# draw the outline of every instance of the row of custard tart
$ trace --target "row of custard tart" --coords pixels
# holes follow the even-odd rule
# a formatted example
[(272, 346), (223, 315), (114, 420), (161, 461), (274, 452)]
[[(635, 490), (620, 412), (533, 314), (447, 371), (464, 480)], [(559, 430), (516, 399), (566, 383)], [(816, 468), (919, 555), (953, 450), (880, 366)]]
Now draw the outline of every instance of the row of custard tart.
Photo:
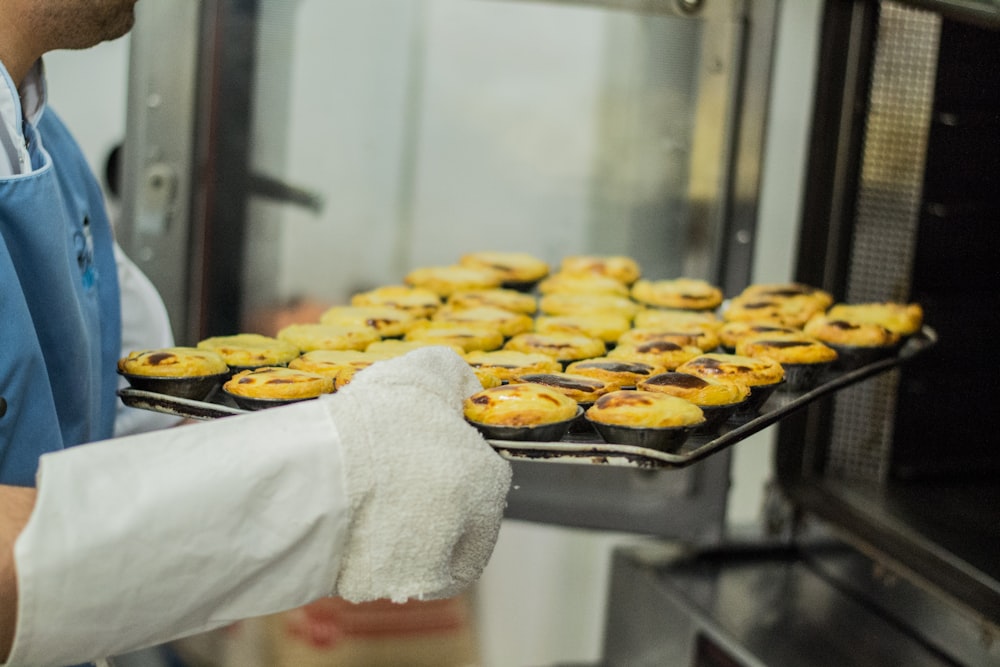
[[(645, 307), (620, 291), (629, 283), (632, 289), (641, 286), (637, 264), (624, 257), (574, 257), (565, 259), (559, 272), (538, 280), (539, 297), (503, 287), (460, 290), (444, 297), (424, 287), (408, 285), (387, 286), (354, 295), (351, 305), (331, 308), (315, 323), (294, 324), (277, 333), (280, 345), (267, 337), (245, 334), (202, 341), (197, 347), (219, 351), (231, 369), (248, 370), (263, 366), (292, 365), (291, 356), (338, 356), (363, 350), (366, 357), (345, 365), (339, 358), (323, 359), (323, 364), (345, 366), (344, 377), (385, 354), (396, 354), (412, 346), (443, 343), (467, 354), (500, 350), (553, 357), (563, 365), (604, 355), (623, 361), (647, 361), (670, 369), (700, 353), (719, 347), (734, 353), (738, 337), (748, 335), (773, 337), (780, 333), (802, 335), (808, 332), (786, 324), (788, 312), (800, 313), (810, 308), (818, 312), (829, 303), (821, 291), (798, 285), (752, 286), (732, 301), (740, 306), (723, 309), (721, 317), (711, 310), (656, 309)], [(874, 304), (851, 307), (866, 311), (832, 320), (827, 329), (845, 339), (830, 344), (862, 345), (864, 349), (891, 349), (891, 336), (879, 346), (849, 336), (866, 330), (887, 331), (885, 326), (865, 320), (879, 317), (894, 304)], [(750, 354), (767, 353), (789, 365), (823, 362), (815, 353), (827, 350), (798, 340), (777, 340), (745, 349)], [(505, 264), (508, 269), (534, 264), (536, 278), (538, 262), (522, 253), (482, 253), (463, 257), (463, 262), (489, 264), (492, 271)], [(497, 383), (497, 378), (477, 362), (476, 368), (484, 385)], [(529, 274), (509, 274), (507, 284), (526, 284)], [(610, 283), (619, 285), (618, 291), (592, 292)], [(167, 366), (161, 362), (148, 371), (157, 372)], [(673, 283), (691, 286), (692, 280), (679, 279)], [(822, 331), (808, 331), (822, 341)], [(838, 305), (825, 314), (831, 319)]]

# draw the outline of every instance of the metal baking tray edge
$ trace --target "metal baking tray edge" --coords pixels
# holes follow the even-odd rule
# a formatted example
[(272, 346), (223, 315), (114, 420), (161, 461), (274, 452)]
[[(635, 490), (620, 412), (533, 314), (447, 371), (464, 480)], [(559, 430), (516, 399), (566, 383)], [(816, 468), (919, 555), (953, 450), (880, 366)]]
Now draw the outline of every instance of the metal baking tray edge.
[[(776, 423), (786, 416), (825, 396), (901, 365), (937, 343), (937, 333), (926, 325), (907, 341), (896, 355), (831, 377), (809, 391), (792, 394), (778, 391), (765, 405), (760, 415), (709, 440), (684, 446), (680, 452), (672, 453), (639, 447), (611, 444), (581, 436), (556, 442), (534, 442), (499, 440), (487, 440), (501, 456), (513, 460), (532, 460), (548, 462), (645, 468), (683, 468), (729, 447)], [(126, 406), (198, 420), (207, 420), (248, 413), (242, 409), (208, 401), (198, 401), (127, 388), (117, 392)]]

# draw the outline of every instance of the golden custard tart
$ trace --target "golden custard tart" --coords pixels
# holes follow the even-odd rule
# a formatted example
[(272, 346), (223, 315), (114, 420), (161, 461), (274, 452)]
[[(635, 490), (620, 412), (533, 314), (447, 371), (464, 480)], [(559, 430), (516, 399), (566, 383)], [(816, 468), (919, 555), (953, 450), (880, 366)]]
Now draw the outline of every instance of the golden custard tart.
[(839, 303), (832, 306), (826, 314), (830, 318), (855, 323), (873, 323), (878, 324), (903, 337), (913, 335), (919, 331), (923, 323), (923, 310), (920, 304), (914, 303), (882, 302), (870, 302), (853, 304)]
[(608, 358), (641, 362), (661, 366), (668, 370), (672, 370), (681, 364), (703, 353), (702, 349), (692, 344), (685, 344), (663, 339), (655, 339), (649, 341), (625, 344), (619, 344), (607, 353)]
[(823, 312), (824, 308), (821, 301), (809, 296), (791, 296), (785, 297), (759, 296), (750, 294), (737, 296), (728, 302), (721, 313), (726, 322), (739, 321), (766, 322), (792, 327), (801, 328), (813, 316)]
[(299, 348), (301, 352), (324, 349), (329, 350), (363, 350), (371, 343), (382, 338), (375, 329), (365, 325), (344, 325), (313, 323), (295, 323), (287, 326), (278, 331), (277, 337), (294, 345)]
[(472, 368), (480, 384), (483, 388), (488, 388), (500, 386), (504, 384), (504, 380), (495, 373), (492, 369), (484, 368)]
[(493, 350), (498, 349), (504, 344), (505, 336), (495, 329), (487, 326), (465, 323), (442, 321), (421, 321), (413, 326), (404, 337), (404, 341), (421, 341), (425, 343), (458, 346), (465, 352), (480, 350)]
[(606, 275), (586, 273), (573, 273), (559, 272), (538, 283), (538, 290), (542, 295), (561, 293), (592, 294), (609, 294), (621, 296), (629, 296), (629, 287), (618, 280)]
[(454, 292), (448, 296), (446, 304), (453, 308), (473, 308), (485, 306), (500, 308), (513, 312), (534, 315), (537, 311), (537, 300), (534, 295), (516, 290), (505, 288), (490, 289), (464, 290)]
[(720, 345), (720, 337), (713, 327), (694, 325), (682, 325), (675, 328), (633, 328), (623, 333), (617, 340), (617, 344), (621, 345), (638, 344), (658, 340), (667, 340), (682, 345), (697, 346), (702, 352), (709, 352), (714, 350)]
[(631, 297), (640, 303), (650, 306), (689, 310), (714, 310), (723, 302), (723, 293), (721, 289), (705, 280), (683, 277), (664, 280), (654, 280), (640, 279), (631, 286)]
[(666, 371), (664, 367), (643, 362), (622, 360), (605, 357), (601, 357), (573, 362), (566, 367), (566, 372), (578, 375), (582, 375), (601, 380), (617, 389), (628, 388), (634, 388), (643, 380)]
[(468, 308), (452, 308), (446, 305), (431, 318), (434, 321), (449, 322), (464, 325), (482, 326), (495, 329), (505, 337), (509, 337), (532, 330), (534, 325), (532, 317), (528, 315), (493, 306), (483, 306)]
[(836, 350), (801, 331), (797, 333), (767, 334), (745, 337), (739, 341), (735, 350), (736, 354), (758, 358), (764, 356), (780, 363), (785, 370), (786, 388), (793, 391), (807, 390), (815, 386), (824, 372), (833, 365), (838, 356)]
[(641, 381), (638, 385), (638, 390), (669, 394), (692, 402), (701, 408), (707, 421), (697, 429), (702, 432), (715, 430), (738, 410), (750, 395), (750, 388), (741, 382), (717, 380), (674, 371), (662, 373)]
[(641, 277), (641, 271), (639, 264), (631, 257), (620, 255), (571, 255), (563, 258), (560, 264), (560, 272), (583, 274), (596, 274), (609, 277), (629, 286)]
[(617, 388), (601, 380), (585, 376), (556, 371), (544, 373), (528, 373), (517, 376), (510, 381), (513, 383), (524, 382), (540, 384), (553, 388), (579, 403), (592, 403), (601, 396)]
[(741, 291), (740, 296), (756, 299), (784, 299), (789, 298), (794, 299), (803, 298), (815, 303), (819, 310), (823, 311), (830, 307), (833, 303), (832, 295), (825, 291), (816, 287), (796, 282), (787, 282), (785, 283), (758, 283), (750, 284)]
[(804, 326), (804, 332), (829, 346), (837, 351), (838, 357), (834, 365), (843, 370), (850, 370), (883, 359), (896, 353), (902, 344), (903, 336), (897, 332), (891, 331), (881, 324), (870, 322), (852, 322), (842, 319), (832, 318), (828, 315), (816, 315)]
[(677, 367), (676, 371), (710, 379), (742, 383), (750, 388), (750, 395), (733, 416), (742, 419), (749, 418), (755, 415), (775, 390), (785, 382), (785, 369), (780, 363), (766, 357), (750, 357), (741, 355), (722, 353), (707, 353), (692, 359)]
[(565, 435), (570, 425), (582, 411), (577, 402), (551, 387), (533, 383), (515, 383), (484, 389), (465, 399), (463, 406), (464, 418), (482, 432), (485, 437), (501, 440), (557, 441)]
[(718, 332), (720, 343), (728, 352), (733, 353), (739, 340), (744, 337), (764, 334), (795, 333), (802, 330), (796, 327), (787, 326), (775, 322), (761, 321), (731, 321), (724, 324), (719, 328)]
[(117, 371), (136, 389), (196, 400), (201, 400), (209, 396), (230, 373), (230, 369), (221, 355), (211, 350), (203, 350), (193, 347), (179, 346), (135, 351), (118, 360)]
[(300, 352), (298, 347), (286, 341), (256, 333), (239, 333), (234, 335), (209, 337), (198, 342), (196, 348), (211, 351), (220, 355), (231, 369), (242, 369), (266, 366), (285, 365), (297, 357)]
[(669, 371), (655, 375), (639, 382), (637, 389), (670, 394), (690, 401), (701, 407), (732, 405), (740, 403), (748, 398), (751, 389), (746, 385), (737, 381), (726, 381), (673, 371)]
[(780, 363), (768, 358), (759, 358), (733, 354), (719, 353), (707, 353), (696, 357), (680, 365), (676, 370), (680, 372), (692, 374), (703, 377), (740, 382), (750, 387), (776, 385), (784, 381), (784, 369)]
[(342, 305), (329, 308), (320, 315), (319, 322), (322, 324), (348, 326), (366, 326), (372, 328), (383, 338), (395, 338), (403, 336), (409, 328), (418, 318), (412, 312), (393, 306), (346, 306)]
[(502, 273), (489, 268), (457, 265), (419, 267), (406, 274), (403, 282), (407, 285), (429, 290), (444, 298), (457, 291), (462, 290), (493, 288), (501, 287), (503, 280)]
[(626, 317), (631, 321), (639, 309), (639, 305), (628, 297), (611, 294), (596, 294), (570, 293), (550, 293), (539, 298), (539, 310), (546, 315), (572, 315), (602, 313), (611, 313)]
[(384, 339), (370, 343), (365, 349), (366, 352), (389, 358), (402, 355), (416, 349), (432, 346), (440, 346), (447, 347), (461, 356), (466, 352), (462, 346), (451, 343), (447, 343), (430, 339), (426, 340), (414, 340)]
[(614, 344), (621, 335), (628, 331), (631, 327), (630, 318), (617, 313), (608, 312), (606, 313), (597, 313), (569, 315), (544, 315), (537, 317), (534, 321), (534, 330), (539, 333), (551, 333), (556, 332), (578, 334), (600, 339), (607, 344)]
[(703, 410), (689, 401), (668, 394), (634, 390), (617, 390), (604, 395), (585, 411), (585, 418), (608, 443), (650, 448), (665, 451), (675, 451), (681, 447), (693, 430), (705, 423)]
[(459, 265), (468, 267), (489, 269), (499, 274), (501, 278), (501, 284), (506, 287), (524, 290), (529, 288), (549, 274), (550, 268), (547, 262), (527, 252), (499, 251), (480, 251), (462, 255), (459, 260)]
[(264, 367), (245, 370), (236, 374), (223, 385), (223, 389), (241, 408), (254, 410), (286, 404), (292, 402), (311, 399), (334, 391), (334, 380), (329, 377), (285, 367)]
[(800, 331), (792, 333), (767, 333), (744, 337), (738, 341), (735, 354), (752, 357), (768, 357), (785, 366), (792, 364), (821, 364), (833, 362), (837, 356), (836, 351), (808, 334)]
[(553, 332), (549, 333), (530, 332), (517, 335), (508, 340), (504, 345), (503, 349), (531, 353), (540, 353), (545, 354), (561, 362), (566, 363), (581, 359), (603, 356), (606, 350), (606, 345), (602, 340), (579, 334)]
[(404, 285), (386, 285), (355, 294), (351, 299), (351, 306), (386, 306), (400, 309), (410, 313), (416, 318), (423, 318), (431, 316), (442, 304), (441, 297), (432, 290)]
[(389, 358), (393, 355), (372, 352), (351, 350), (314, 350), (303, 354), (288, 364), (288, 368), (326, 376), (335, 379), (345, 367), (362, 368), (369, 366), (377, 361)]
[(550, 355), (538, 352), (533, 353), (502, 349), (491, 351), (471, 351), (465, 355), (465, 361), (476, 370), (481, 370), (490, 372), (504, 381), (508, 381), (520, 374), (527, 373), (548, 373), (562, 370), (562, 364)]
[(685, 328), (689, 326), (703, 327), (715, 330), (723, 324), (722, 319), (713, 311), (705, 311), (659, 308), (646, 308), (639, 309), (635, 314), (633, 324), (637, 328)]

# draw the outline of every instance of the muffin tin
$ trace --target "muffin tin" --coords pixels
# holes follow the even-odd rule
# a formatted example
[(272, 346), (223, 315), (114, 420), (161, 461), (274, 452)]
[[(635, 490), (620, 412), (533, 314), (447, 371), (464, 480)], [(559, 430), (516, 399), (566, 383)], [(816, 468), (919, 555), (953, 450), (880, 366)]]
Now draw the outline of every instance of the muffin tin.
[[(784, 417), (821, 398), (903, 364), (933, 346), (937, 341), (936, 332), (926, 326), (910, 338), (893, 355), (844, 371), (831, 369), (809, 390), (798, 392), (783, 390), (772, 393), (755, 414), (730, 418), (714, 432), (691, 432), (677, 450), (667, 451), (639, 445), (610, 444), (594, 430), (571, 428), (558, 440), (528, 441), (492, 437), (487, 439), (497, 452), (509, 459), (592, 465), (605, 465), (655, 469), (683, 468), (725, 449), (778, 422)], [(246, 413), (220, 392), (215, 392), (205, 400), (192, 400), (131, 388), (118, 391), (122, 401), (132, 407), (204, 420)]]

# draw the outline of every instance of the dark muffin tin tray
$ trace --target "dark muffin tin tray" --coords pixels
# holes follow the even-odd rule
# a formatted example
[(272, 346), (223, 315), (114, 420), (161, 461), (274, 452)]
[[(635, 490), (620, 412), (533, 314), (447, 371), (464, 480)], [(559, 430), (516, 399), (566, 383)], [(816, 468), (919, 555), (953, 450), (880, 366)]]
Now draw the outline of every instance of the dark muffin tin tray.
[[(677, 452), (666, 452), (648, 448), (607, 443), (592, 429), (583, 428), (571, 429), (567, 435), (557, 442), (516, 441), (489, 439), (490, 443), (498, 453), (509, 459), (597, 465), (611, 465), (644, 468), (681, 468), (690, 465), (743, 440), (813, 402), (859, 382), (899, 366), (931, 347), (937, 342), (936, 332), (925, 326), (921, 331), (911, 337), (891, 356), (848, 370), (827, 372), (811, 390), (796, 392), (778, 390), (764, 404), (756, 416), (741, 422), (726, 422), (714, 434), (691, 435)], [(246, 413), (217, 390), (204, 402), (133, 389), (124, 389), (118, 392), (121, 399), (128, 406), (199, 420), (208, 420)]]

